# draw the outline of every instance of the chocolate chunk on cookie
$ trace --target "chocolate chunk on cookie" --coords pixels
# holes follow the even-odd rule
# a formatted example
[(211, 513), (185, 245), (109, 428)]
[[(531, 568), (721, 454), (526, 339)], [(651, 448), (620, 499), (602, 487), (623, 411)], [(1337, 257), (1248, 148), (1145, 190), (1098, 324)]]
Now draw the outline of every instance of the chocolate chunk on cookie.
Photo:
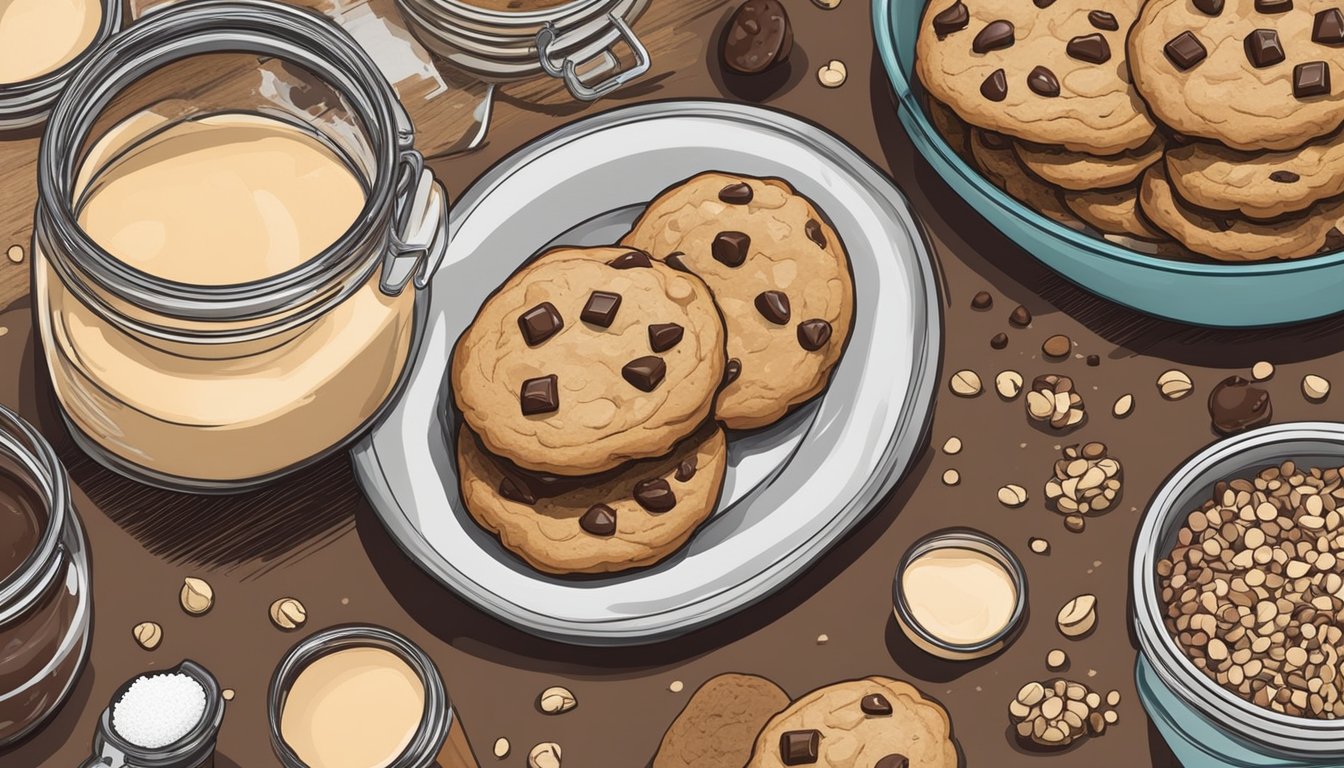
[(753, 675), (723, 674), (706, 681), (691, 697), (685, 707), (668, 728), (653, 759), (651, 768), (741, 768), (749, 759), (755, 738), (771, 717), (789, 706), (790, 700), (787, 694), (770, 680)]

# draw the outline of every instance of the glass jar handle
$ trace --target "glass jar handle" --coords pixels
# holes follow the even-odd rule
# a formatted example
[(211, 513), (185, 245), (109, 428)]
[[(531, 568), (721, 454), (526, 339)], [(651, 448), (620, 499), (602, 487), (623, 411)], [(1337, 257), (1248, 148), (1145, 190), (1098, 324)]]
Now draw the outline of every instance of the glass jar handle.
[(566, 56), (558, 65), (550, 54), (553, 47), (563, 47), (565, 42), (554, 25), (548, 22), (538, 34), (536, 43), (541, 66), (548, 75), (563, 79), (570, 93), (579, 101), (594, 101), (639, 77), (649, 70), (651, 62), (649, 52), (624, 19), (613, 13), (608, 13), (608, 21), (618, 34), (617, 42), (623, 39), (635, 55), (635, 64), (628, 69), (619, 71), (619, 60), (611, 48), (604, 49), (600, 55), (602, 62), (589, 76), (605, 74), (613, 69), (618, 71), (607, 79), (592, 83), (585, 82), (578, 72), (579, 62)]
[(395, 227), (388, 252), (385, 256), (380, 281), (380, 289), (389, 296), (398, 296), (413, 279), (416, 289), (424, 290), (446, 254), (449, 239), (447, 229), (447, 193), (429, 169), (425, 168), (423, 156), (413, 148), (401, 153), (402, 170), (399, 178), (395, 218)]

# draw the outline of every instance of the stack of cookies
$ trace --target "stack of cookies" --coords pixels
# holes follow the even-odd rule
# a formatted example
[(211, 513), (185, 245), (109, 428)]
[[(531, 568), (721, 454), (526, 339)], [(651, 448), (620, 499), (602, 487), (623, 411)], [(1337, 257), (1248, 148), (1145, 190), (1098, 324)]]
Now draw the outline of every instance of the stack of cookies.
[(462, 497), (471, 516), (535, 569), (555, 574), (612, 572), (655, 564), (680, 548), (716, 508), (728, 463), (725, 430), (766, 427), (823, 390), (850, 334), (854, 289), (841, 240), (813, 205), (782, 181), (709, 173), (679, 184), (654, 201), (619, 247), (553, 249), (530, 261), (489, 298), (457, 343), (451, 366), (451, 387), (464, 424), (458, 437), (457, 459)]
[(1038, 0), (930, 0), (919, 33), (917, 66), (936, 128), (995, 184), (1050, 219), (1093, 230), (1134, 249), (1180, 257), (1241, 261), (1300, 258), (1338, 249), (1339, 218), (1344, 217), (1344, 108), (1344, 88), (1334, 89), (1330, 74), (1344, 63), (1344, 15), (1337, 0)]

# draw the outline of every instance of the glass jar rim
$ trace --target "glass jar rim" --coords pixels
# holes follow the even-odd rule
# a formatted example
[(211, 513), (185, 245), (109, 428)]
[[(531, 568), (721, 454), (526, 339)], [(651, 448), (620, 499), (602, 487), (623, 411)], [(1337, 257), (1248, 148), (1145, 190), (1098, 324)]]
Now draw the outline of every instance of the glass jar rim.
[(102, 11), (98, 28), (92, 41), (67, 62), (48, 72), (25, 80), (0, 84), (0, 126), (7, 128), (19, 128), (39, 124), (53, 103), (60, 97), (64, 85), (83, 65), (106, 40), (122, 28), (123, 9), (121, 0), (98, 0)]
[[(135, 307), (173, 318), (224, 322), (257, 320), (317, 300), (315, 305), (288, 319), (288, 328), (341, 302), (371, 276), (391, 238), (396, 200), (405, 179), (403, 164), (420, 162), (413, 149), (413, 130), (391, 87), (370, 57), (342, 27), (313, 11), (268, 0), (203, 0), (159, 10), (105, 42), (72, 78), (50, 115), (39, 154), (37, 240), (65, 283), (86, 302), (105, 313), (121, 314), (84, 287), (78, 272), (89, 274), (100, 289)], [(311, 70), (350, 102), (373, 149), (375, 171), (365, 203), (353, 224), (329, 247), (291, 270), (256, 281), (231, 285), (199, 286), (166, 280), (134, 268), (112, 256), (79, 227), (73, 207), (77, 151), (110, 101), (145, 73), (172, 63), (207, 53), (252, 53), (276, 57)]]
[(0, 581), (0, 627), (27, 612), (46, 592), (52, 581), (60, 576), (62, 540), (72, 508), (69, 484), (64, 468), (52, 447), (33, 426), (11, 409), (0, 404), (0, 453), (10, 457), (46, 504), (47, 518), (37, 545), (20, 567)]

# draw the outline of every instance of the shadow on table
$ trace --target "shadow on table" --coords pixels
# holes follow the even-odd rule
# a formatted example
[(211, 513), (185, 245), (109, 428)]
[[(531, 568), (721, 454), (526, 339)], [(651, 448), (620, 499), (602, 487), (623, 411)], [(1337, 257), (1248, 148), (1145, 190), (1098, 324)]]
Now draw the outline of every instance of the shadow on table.
[(874, 60), (871, 93), (877, 129), (884, 157), (894, 176), (934, 238), (954, 250), (962, 262), (1037, 316), (1062, 311), (1117, 347), (1111, 359), (1150, 356), (1195, 366), (1220, 368), (1247, 367), (1263, 359), (1288, 363), (1321, 358), (1344, 350), (1344, 314), (1298, 325), (1261, 329), (1213, 329), (1187, 325), (1144, 315), (1089, 293), (1050, 270), (997, 231), (951, 189), (914, 148), (898, 118), (890, 88), (880, 60)]

